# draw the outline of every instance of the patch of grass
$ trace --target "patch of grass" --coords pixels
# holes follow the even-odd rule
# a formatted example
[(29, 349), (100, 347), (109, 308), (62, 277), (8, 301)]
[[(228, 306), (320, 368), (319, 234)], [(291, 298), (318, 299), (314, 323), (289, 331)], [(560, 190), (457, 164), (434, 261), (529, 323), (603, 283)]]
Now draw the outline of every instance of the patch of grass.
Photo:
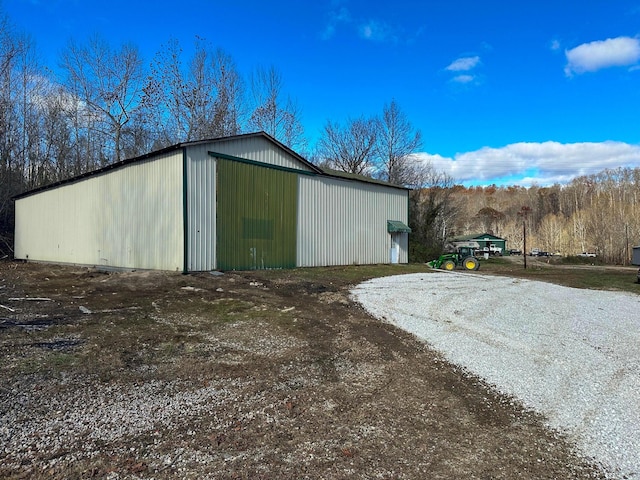
[(54, 374), (59, 372), (71, 370), (75, 368), (78, 362), (78, 357), (72, 353), (60, 352), (41, 352), (19, 360), (15, 365), (15, 372), (24, 375), (28, 375), (44, 373)]
[(637, 270), (633, 268), (614, 267), (608, 266), (576, 265), (566, 265), (555, 259), (548, 263), (532, 261), (528, 262), (528, 266), (525, 270), (522, 264), (510, 264), (499, 262), (484, 263), (481, 272), (542, 281), (577, 288), (604, 290), (617, 290), (640, 294), (640, 286), (636, 281)]
[(608, 270), (605, 269), (592, 272), (588, 275), (583, 275), (571, 280), (571, 282), (580, 288), (585, 288), (607, 290), (619, 290), (640, 293), (640, 289), (636, 281), (636, 277), (626, 272)]
[(190, 367), (208, 359), (206, 335), (230, 323), (257, 318), (286, 315), (250, 301), (229, 297), (215, 298), (214, 294), (205, 290), (154, 301), (154, 307), (147, 312), (121, 313), (110, 314), (85, 324), (86, 347), (80, 353), (78, 364), (83, 373), (95, 374), (103, 381), (126, 377), (151, 376), (156, 377), (164, 374), (171, 368), (185, 370), (184, 375), (189, 376)]
[(334, 281), (340, 284), (356, 284), (373, 278), (396, 275), (433, 271), (429, 267), (421, 263), (414, 263), (412, 264), (402, 264), (390, 265), (386, 264), (372, 265), (356, 265), (344, 266), (300, 268), (289, 270), (271, 270), (256, 272), (261, 277), (267, 279), (274, 280), (285, 276), (289, 278), (303, 281), (325, 283), (328, 281)]
[(76, 359), (74, 355), (67, 353), (59, 352), (53, 354), (47, 359), (49, 364), (56, 370), (63, 370), (74, 366)]
[(559, 258), (559, 263), (569, 265), (604, 265), (601, 259), (597, 257), (589, 257), (569, 256)]
[(21, 359), (15, 362), (14, 368), (9, 370), (21, 375), (30, 375), (38, 373), (42, 371), (44, 363), (41, 359), (32, 357), (26, 357), (28, 358)]
[(207, 300), (203, 299), (199, 302), (195, 302), (194, 309), (196, 314), (206, 314), (207, 319), (216, 323), (225, 323), (238, 320), (238, 316), (247, 317), (255, 310), (255, 304), (251, 302), (225, 297), (213, 300)]
[(163, 357), (168, 359), (179, 355), (183, 353), (184, 349), (184, 345), (174, 339), (167, 342), (163, 342), (156, 348), (158, 351), (161, 359)]
[(117, 315), (111, 314), (107, 316), (92, 318), (91, 322), (87, 322), (83, 329), (83, 333), (89, 345), (98, 345), (102, 348), (123, 347), (130, 345), (137, 345), (146, 343), (148, 338), (153, 338), (164, 329), (169, 333), (169, 329), (162, 325), (160, 325), (153, 319), (150, 316), (137, 313), (133, 315)]
[(480, 259), (481, 268), (486, 265), (490, 265), (496, 267), (500, 267), (500, 266), (504, 267), (513, 266), (513, 261), (507, 258), (496, 256), (490, 258), (486, 260), (484, 259)]

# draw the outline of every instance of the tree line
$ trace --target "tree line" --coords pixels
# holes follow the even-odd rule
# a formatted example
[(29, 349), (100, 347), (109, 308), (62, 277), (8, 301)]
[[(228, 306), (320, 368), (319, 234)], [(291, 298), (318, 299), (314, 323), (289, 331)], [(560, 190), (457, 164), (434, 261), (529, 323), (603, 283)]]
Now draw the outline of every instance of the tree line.
[[(622, 168), (608, 169), (596, 174), (577, 177), (568, 184), (545, 187), (533, 186), (528, 188), (513, 186), (464, 187), (456, 184), (444, 190), (440, 187), (414, 191), (413, 195), (420, 198), (416, 205), (430, 205), (430, 197), (447, 196), (446, 208), (439, 208), (431, 221), (437, 236), (432, 241), (422, 243), (437, 247), (422, 258), (435, 255), (447, 239), (460, 235), (479, 233), (491, 233), (507, 240), (507, 248), (524, 249), (524, 233), (526, 227), (528, 251), (534, 248), (567, 256), (574, 256), (583, 252), (594, 253), (604, 262), (625, 265), (630, 263), (633, 246), (640, 245), (640, 168)], [(419, 213), (422, 207), (417, 207), (412, 210)], [(527, 215), (522, 215), (523, 207), (527, 210)]]

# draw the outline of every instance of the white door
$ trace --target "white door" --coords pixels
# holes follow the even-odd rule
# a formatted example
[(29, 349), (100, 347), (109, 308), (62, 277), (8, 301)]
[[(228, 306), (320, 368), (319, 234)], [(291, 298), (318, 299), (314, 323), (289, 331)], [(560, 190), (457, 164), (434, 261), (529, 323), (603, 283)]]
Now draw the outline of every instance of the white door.
[(399, 262), (399, 251), (398, 234), (393, 234), (392, 232), (391, 237), (390, 262), (393, 264), (398, 264)]

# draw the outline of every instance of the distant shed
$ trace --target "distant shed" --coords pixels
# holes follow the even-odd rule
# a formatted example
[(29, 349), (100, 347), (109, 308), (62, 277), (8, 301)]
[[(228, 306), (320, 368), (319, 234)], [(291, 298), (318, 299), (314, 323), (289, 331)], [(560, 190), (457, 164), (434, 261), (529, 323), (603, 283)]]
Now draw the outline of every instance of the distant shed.
[(506, 239), (499, 237), (489, 233), (478, 233), (469, 235), (457, 236), (451, 240), (456, 242), (465, 241), (474, 241), (478, 243), (480, 249), (489, 248), (491, 244), (501, 248), (503, 253), (506, 252)]
[(633, 246), (632, 262), (630, 262), (634, 265), (640, 266), (640, 246)]
[(358, 264), (403, 263), (408, 262), (408, 189), (370, 179), (321, 169), (263, 132), (179, 144), (16, 196), (15, 256), (20, 259), (126, 268), (188, 271), (237, 270)]

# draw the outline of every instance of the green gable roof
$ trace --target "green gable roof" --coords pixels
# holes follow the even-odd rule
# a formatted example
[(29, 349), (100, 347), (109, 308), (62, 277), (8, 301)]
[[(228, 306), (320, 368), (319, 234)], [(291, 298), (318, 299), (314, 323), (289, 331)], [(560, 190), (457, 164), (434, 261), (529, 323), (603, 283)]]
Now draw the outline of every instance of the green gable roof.
[(479, 233), (474, 234), (460, 236), (457, 236), (452, 239), (452, 241), (460, 241), (483, 240), (491, 240), (506, 241), (502, 238), (488, 233)]

